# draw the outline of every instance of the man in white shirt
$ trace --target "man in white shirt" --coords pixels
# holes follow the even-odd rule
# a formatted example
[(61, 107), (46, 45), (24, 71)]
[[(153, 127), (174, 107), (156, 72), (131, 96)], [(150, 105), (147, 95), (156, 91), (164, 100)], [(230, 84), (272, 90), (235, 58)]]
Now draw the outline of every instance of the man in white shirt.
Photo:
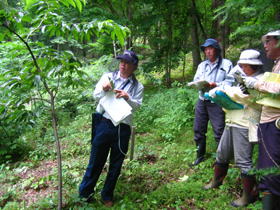
[(204, 98), (204, 93), (215, 87), (219, 87), (225, 85), (230, 85), (233, 81), (232, 77), (228, 77), (229, 72), (232, 68), (232, 64), (230, 60), (221, 57), (221, 49), (217, 40), (209, 38), (211, 39), (207, 39), (203, 45), (201, 45), (201, 49), (204, 53), (207, 59), (199, 64), (195, 75), (193, 81), (198, 81), (203, 80), (207, 81), (208, 86), (199, 91), (199, 98), (196, 104), (195, 108), (194, 131), (194, 140), (196, 144), (197, 148), (197, 156), (196, 160), (191, 165), (197, 165), (202, 162), (205, 158), (206, 148), (206, 136), (208, 125), (209, 120), (213, 128), (214, 133), (214, 137), (218, 145), (224, 129), (225, 123), (225, 115), (221, 107), (210, 101)]
[[(115, 126), (112, 122), (112, 118), (106, 110), (102, 109), (100, 102), (96, 109), (101, 113), (95, 114), (91, 153), (89, 163), (82, 181), (79, 188), (80, 197), (84, 198), (90, 201), (94, 192), (94, 189), (108, 156), (110, 151), (110, 160), (109, 171), (108, 171), (104, 186), (101, 192), (102, 200), (105, 206), (113, 206), (113, 194), (118, 177), (119, 177), (123, 161), (128, 148), (129, 140), (131, 132), (132, 118), (132, 114), (123, 119), (119, 125)], [(108, 91), (114, 91), (116, 98), (123, 98), (132, 108), (132, 113), (142, 104), (143, 92), (143, 86), (135, 77), (134, 72), (138, 66), (138, 56), (132, 51), (126, 50), (122, 55), (116, 56), (120, 61), (119, 70), (113, 72), (105, 73), (98, 82), (92, 96), (98, 101), (104, 97)]]

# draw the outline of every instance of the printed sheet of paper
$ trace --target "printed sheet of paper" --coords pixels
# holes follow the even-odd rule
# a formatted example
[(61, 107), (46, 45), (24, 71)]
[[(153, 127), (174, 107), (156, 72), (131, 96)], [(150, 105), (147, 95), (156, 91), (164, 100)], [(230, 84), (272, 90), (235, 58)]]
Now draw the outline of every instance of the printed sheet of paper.
[(105, 93), (107, 94), (100, 100), (100, 104), (109, 115), (110, 116), (113, 123), (116, 126), (124, 119), (131, 114), (132, 114), (132, 109), (130, 105), (122, 98), (117, 98), (115, 97), (115, 93), (111, 91)]

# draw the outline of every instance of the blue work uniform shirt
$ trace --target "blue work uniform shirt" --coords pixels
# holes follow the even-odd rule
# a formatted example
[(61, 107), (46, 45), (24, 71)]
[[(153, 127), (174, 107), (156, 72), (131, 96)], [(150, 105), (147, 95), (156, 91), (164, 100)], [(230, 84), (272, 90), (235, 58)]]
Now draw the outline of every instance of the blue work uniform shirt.
[[(211, 63), (208, 59), (200, 63), (198, 67), (193, 81), (205, 80), (209, 82), (214, 82), (218, 85), (216, 86), (231, 85), (234, 81), (234, 80), (233, 76), (229, 74), (233, 66), (231, 61), (227, 59), (219, 58), (222, 59), (220, 63), (218, 58), (214, 63)], [(201, 100), (205, 100), (204, 95), (204, 93), (201, 89), (199, 92), (199, 97)]]

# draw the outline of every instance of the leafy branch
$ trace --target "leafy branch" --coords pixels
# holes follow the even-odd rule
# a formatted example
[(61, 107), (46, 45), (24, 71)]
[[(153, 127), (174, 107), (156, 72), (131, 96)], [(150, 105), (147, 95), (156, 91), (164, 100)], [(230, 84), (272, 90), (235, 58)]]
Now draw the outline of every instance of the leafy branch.
[[(49, 87), (45, 79), (43, 78), (42, 77), (42, 81), (46, 90), (50, 96), (50, 100), (49, 102), (51, 107), (52, 125), (54, 131), (54, 135), (56, 142), (57, 155), (58, 173), (58, 197), (59, 201), (58, 205), (58, 209), (62, 209), (62, 168), (61, 151), (60, 142), (59, 138), (58, 133), (57, 116), (55, 106), (55, 100), (56, 94), (54, 94), (52, 90)], [(10, 28), (7, 23), (3, 23), (2, 26), (6, 28), (12, 33), (14, 34), (24, 43), (28, 50), (32, 58), (34, 64), (39, 75), (42, 72), (38, 64), (37, 60), (28, 43), (15, 31)]]

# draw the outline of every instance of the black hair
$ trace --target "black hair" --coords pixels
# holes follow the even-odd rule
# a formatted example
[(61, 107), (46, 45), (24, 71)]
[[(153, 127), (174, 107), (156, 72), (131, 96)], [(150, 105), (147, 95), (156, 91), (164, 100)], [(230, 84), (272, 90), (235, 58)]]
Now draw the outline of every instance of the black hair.
[(257, 72), (258, 71), (262, 71), (262, 65), (255, 65), (249, 64), (252, 69)]

